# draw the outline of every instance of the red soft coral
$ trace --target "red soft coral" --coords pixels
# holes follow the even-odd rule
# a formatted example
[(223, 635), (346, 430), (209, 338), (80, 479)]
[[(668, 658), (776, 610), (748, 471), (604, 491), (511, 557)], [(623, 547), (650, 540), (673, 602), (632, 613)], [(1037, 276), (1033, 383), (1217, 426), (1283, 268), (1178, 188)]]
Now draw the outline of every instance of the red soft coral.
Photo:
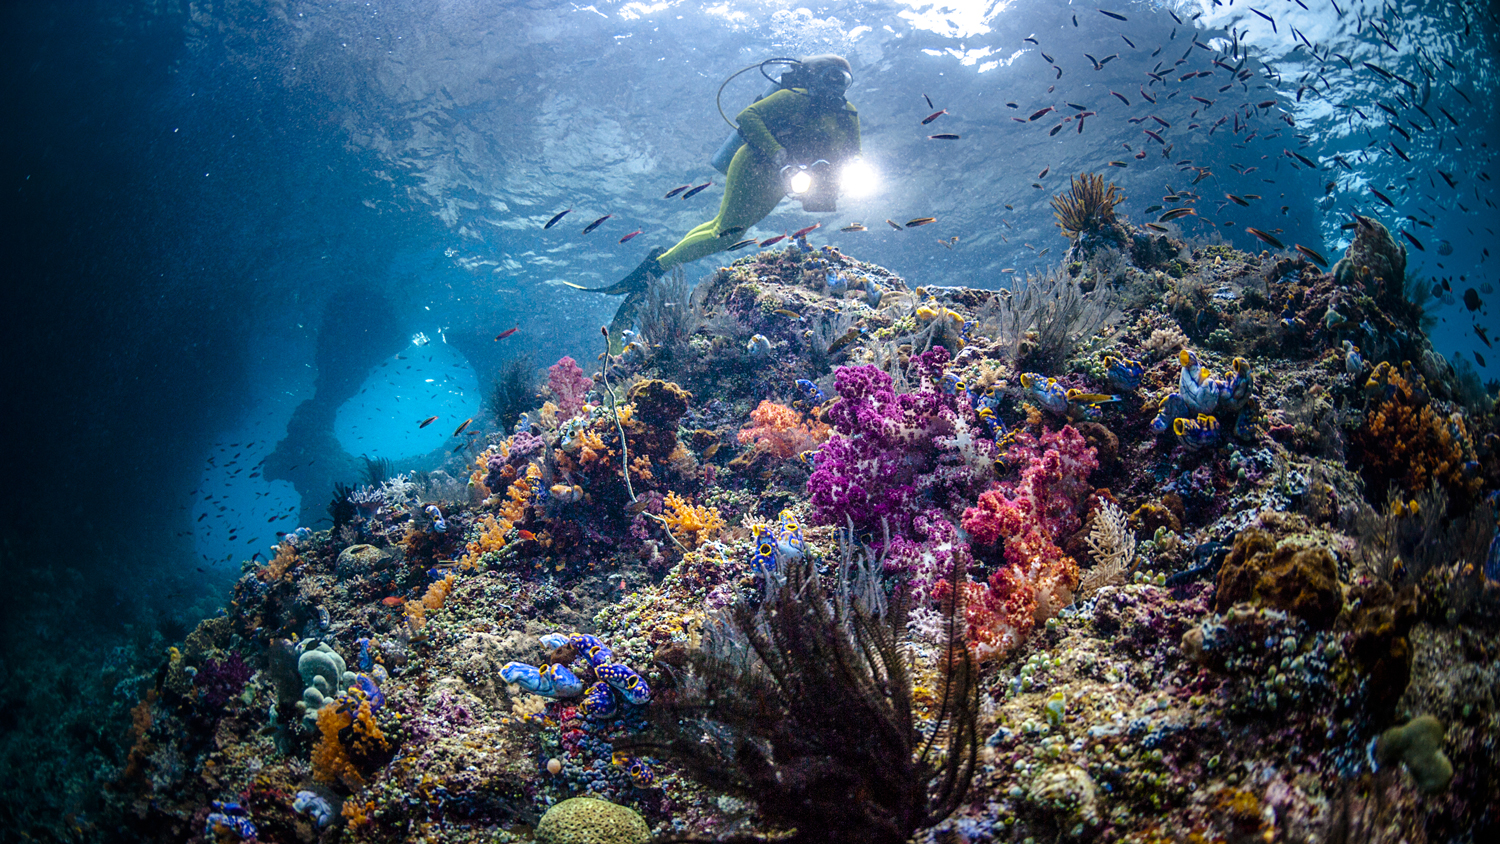
[[(1003, 545), (1003, 565), (990, 579), (988, 590), (965, 589), (970, 595), (970, 642), (978, 656), (1001, 654), (1023, 641), (1031, 626), (1055, 615), (1070, 602), (1079, 580), (1078, 563), (1058, 546), (1057, 541), (1079, 529), (1078, 507), (1091, 490), (1087, 478), (1098, 465), (1094, 451), (1070, 425), (1055, 433), (1046, 433), (1039, 441), (1026, 438), (1010, 451), (1011, 461), (1025, 461), (1021, 479), (1011, 487), (1004, 486), (984, 492), (975, 506), (965, 510), (962, 523), (981, 555), (987, 548), (992, 557)], [(1029, 612), (1026, 621), (1016, 615)]]

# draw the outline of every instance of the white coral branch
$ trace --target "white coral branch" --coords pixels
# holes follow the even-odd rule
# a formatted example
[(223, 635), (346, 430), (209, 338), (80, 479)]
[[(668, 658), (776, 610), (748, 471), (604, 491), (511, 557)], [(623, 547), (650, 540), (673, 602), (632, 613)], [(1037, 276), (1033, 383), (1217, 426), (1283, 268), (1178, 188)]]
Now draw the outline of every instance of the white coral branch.
[(1078, 592), (1078, 600), (1082, 599), (1106, 585), (1124, 582), (1125, 576), (1135, 567), (1136, 539), (1129, 527), (1125, 513), (1113, 502), (1104, 501), (1096, 511), (1086, 543), (1094, 560), (1094, 566), (1083, 576)]

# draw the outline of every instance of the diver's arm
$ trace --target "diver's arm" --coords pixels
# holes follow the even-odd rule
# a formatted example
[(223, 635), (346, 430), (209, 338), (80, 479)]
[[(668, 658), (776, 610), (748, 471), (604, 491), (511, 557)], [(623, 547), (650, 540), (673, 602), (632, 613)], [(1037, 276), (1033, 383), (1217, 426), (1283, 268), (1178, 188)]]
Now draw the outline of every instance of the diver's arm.
[(785, 125), (786, 121), (794, 116), (801, 104), (798, 99), (799, 95), (789, 90), (781, 90), (746, 107), (737, 117), (739, 132), (749, 145), (768, 160), (774, 160), (776, 153), (784, 149), (769, 127), (773, 125)]

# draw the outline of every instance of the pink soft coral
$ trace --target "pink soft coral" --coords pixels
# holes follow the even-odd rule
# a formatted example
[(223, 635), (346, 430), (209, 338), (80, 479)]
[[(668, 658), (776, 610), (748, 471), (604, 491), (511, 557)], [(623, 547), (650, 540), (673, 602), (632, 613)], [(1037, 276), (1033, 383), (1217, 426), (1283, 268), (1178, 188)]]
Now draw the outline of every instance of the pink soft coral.
[(754, 424), (738, 432), (738, 441), (743, 444), (751, 444), (782, 459), (787, 459), (801, 452), (811, 449), (828, 439), (831, 430), (828, 425), (817, 421), (803, 422), (801, 414), (793, 409), (764, 400), (750, 415)]
[(553, 395), (560, 412), (559, 421), (571, 418), (581, 411), (588, 393), (593, 387), (593, 381), (585, 375), (575, 360), (569, 356), (564, 356), (548, 370), (548, 386)]

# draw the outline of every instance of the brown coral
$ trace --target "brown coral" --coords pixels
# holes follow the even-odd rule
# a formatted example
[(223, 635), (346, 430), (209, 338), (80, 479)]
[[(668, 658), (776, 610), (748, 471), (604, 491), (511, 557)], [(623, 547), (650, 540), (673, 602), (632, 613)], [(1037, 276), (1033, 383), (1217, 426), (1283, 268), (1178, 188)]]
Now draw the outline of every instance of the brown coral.
[(1233, 549), (1220, 571), (1216, 593), (1215, 611), (1222, 613), (1237, 603), (1248, 602), (1287, 612), (1303, 619), (1316, 629), (1328, 629), (1344, 604), (1337, 576), (1337, 563), (1327, 549), (1322, 547), (1300, 547), (1289, 542), (1278, 546), (1268, 532), (1252, 528), (1241, 532), (1236, 538)]

